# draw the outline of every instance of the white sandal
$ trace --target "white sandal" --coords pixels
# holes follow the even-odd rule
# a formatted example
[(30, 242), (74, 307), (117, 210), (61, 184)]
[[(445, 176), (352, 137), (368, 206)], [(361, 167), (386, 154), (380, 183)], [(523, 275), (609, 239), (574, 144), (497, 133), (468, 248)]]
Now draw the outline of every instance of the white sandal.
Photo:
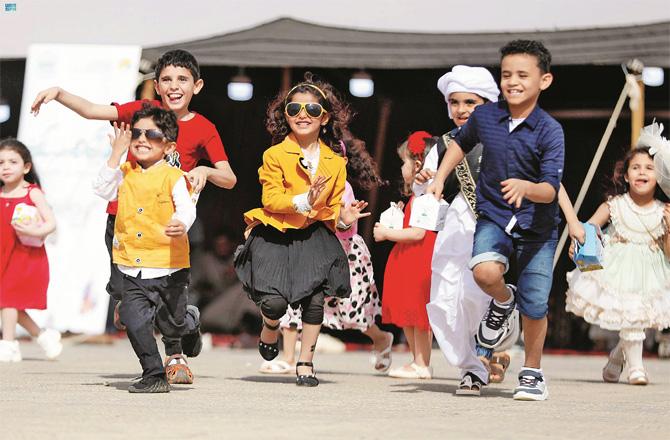
[(385, 349), (380, 352), (374, 350), (371, 352), (371, 356), (370, 361), (374, 366), (376, 371), (383, 373), (387, 372), (391, 366), (392, 360), (391, 356), (394, 339), (394, 335), (389, 332), (385, 332), (391, 336), (390, 341), (388, 345)]
[(259, 368), (259, 372), (265, 374), (287, 374), (293, 372), (293, 367), (285, 361), (276, 359), (271, 361), (264, 361)]
[(639, 368), (634, 368), (629, 371), (628, 380), (630, 385), (648, 385), (649, 381), (648, 377), (644, 368), (638, 367)]

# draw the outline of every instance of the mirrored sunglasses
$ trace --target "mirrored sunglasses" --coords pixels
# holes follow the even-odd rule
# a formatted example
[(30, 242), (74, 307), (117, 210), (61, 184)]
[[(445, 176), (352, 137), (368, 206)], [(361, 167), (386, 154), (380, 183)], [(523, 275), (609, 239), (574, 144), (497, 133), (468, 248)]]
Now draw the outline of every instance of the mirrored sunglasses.
[(131, 128), (131, 139), (135, 140), (139, 138), (143, 133), (148, 140), (162, 140), (165, 136), (161, 130), (155, 129), (147, 129)]

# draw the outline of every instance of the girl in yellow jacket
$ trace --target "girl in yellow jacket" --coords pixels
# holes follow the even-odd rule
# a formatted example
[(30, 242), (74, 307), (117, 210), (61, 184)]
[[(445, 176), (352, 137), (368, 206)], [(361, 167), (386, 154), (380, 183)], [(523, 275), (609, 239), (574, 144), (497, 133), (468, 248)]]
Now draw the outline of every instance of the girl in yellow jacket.
[(347, 257), (335, 235), (335, 230), (346, 230), (358, 219), (370, 214), (360, 212), (367, 206), (367, 202), (357, 201), (345, 207), (340, 207), (346, 179), (345, 161), (341, 156), (340, 140), (347, 134), (351, 113), (332, 86), (307, 73), (304, 81), (295, 86), (284, 96), (280, 95), (269, 106), (266, 127), (272, 136), (274, 145), (265, 151), (258, 178), (262, 186), (262, 207), (244, 213), (249, 237), (234, 259), (236, 272), (249, 296), (260, 308), (264, 323), (259, 342), (259, 352), (266, 361), (277, 357), (279, 320), (285, 313), (289, 304), (302, 306), (303, 344), (296, 367), (297, 385), (317, 386), (319, 382), (314, 373), (312, 360), (324, 313), (324, 296), (349, 297), (351, 290)]

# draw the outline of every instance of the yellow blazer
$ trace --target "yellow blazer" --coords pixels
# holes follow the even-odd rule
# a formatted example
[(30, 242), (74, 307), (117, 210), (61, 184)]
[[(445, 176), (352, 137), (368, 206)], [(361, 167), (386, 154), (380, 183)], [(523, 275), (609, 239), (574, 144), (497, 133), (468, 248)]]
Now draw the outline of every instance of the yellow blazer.
[(341, 199), (345, 189), (346, 173), (345, 161), (320, 140), (320, 153), (318, 166), (315, 177), (321, 175), (328, 178), (323, 191), (313, 205), (312, 210), (308, 213), (299, 213), (294, 209), (293, 196), (308, 192), (311, 182), (311, 174), (299, 162), (303, 157), (302, 150), (291, 133), (282, 142), (267, 149), (263, 155), (263, 163), (258, 172), (262, 190), (262, 200), (263, 208), (256, 208), (243, 214), (249, 229), (260, 223), (274, 227), (283, 232), (289, 229), (298, 229), (305, 228), (316, 221), (322, 221), (330, 229), (335, 232), (340, 210)]

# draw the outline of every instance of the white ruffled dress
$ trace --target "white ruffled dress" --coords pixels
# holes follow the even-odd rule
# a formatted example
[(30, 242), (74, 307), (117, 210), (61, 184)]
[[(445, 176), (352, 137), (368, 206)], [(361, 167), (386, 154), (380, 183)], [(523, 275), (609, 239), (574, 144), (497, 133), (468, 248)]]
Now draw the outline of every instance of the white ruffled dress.
[[(650, 208), (643, 208), (636, 205), (627, 193), (608, 200), (612, 221), (604, 234), (603, 269), (584, 273), (576, 269), (567, 274), (568, 288), (566, 302), (566, 310), (584, 318), (588, 322), (609, 330), (636, 330), (648, 328), (670, 328), (670, 261), (663, 252), (662, 241), (665, 231), (663, 220), (663, 203), (656, 201)], [(644, 339), (644, 333), (632, 332), (640, 336), (633, 339)]]

